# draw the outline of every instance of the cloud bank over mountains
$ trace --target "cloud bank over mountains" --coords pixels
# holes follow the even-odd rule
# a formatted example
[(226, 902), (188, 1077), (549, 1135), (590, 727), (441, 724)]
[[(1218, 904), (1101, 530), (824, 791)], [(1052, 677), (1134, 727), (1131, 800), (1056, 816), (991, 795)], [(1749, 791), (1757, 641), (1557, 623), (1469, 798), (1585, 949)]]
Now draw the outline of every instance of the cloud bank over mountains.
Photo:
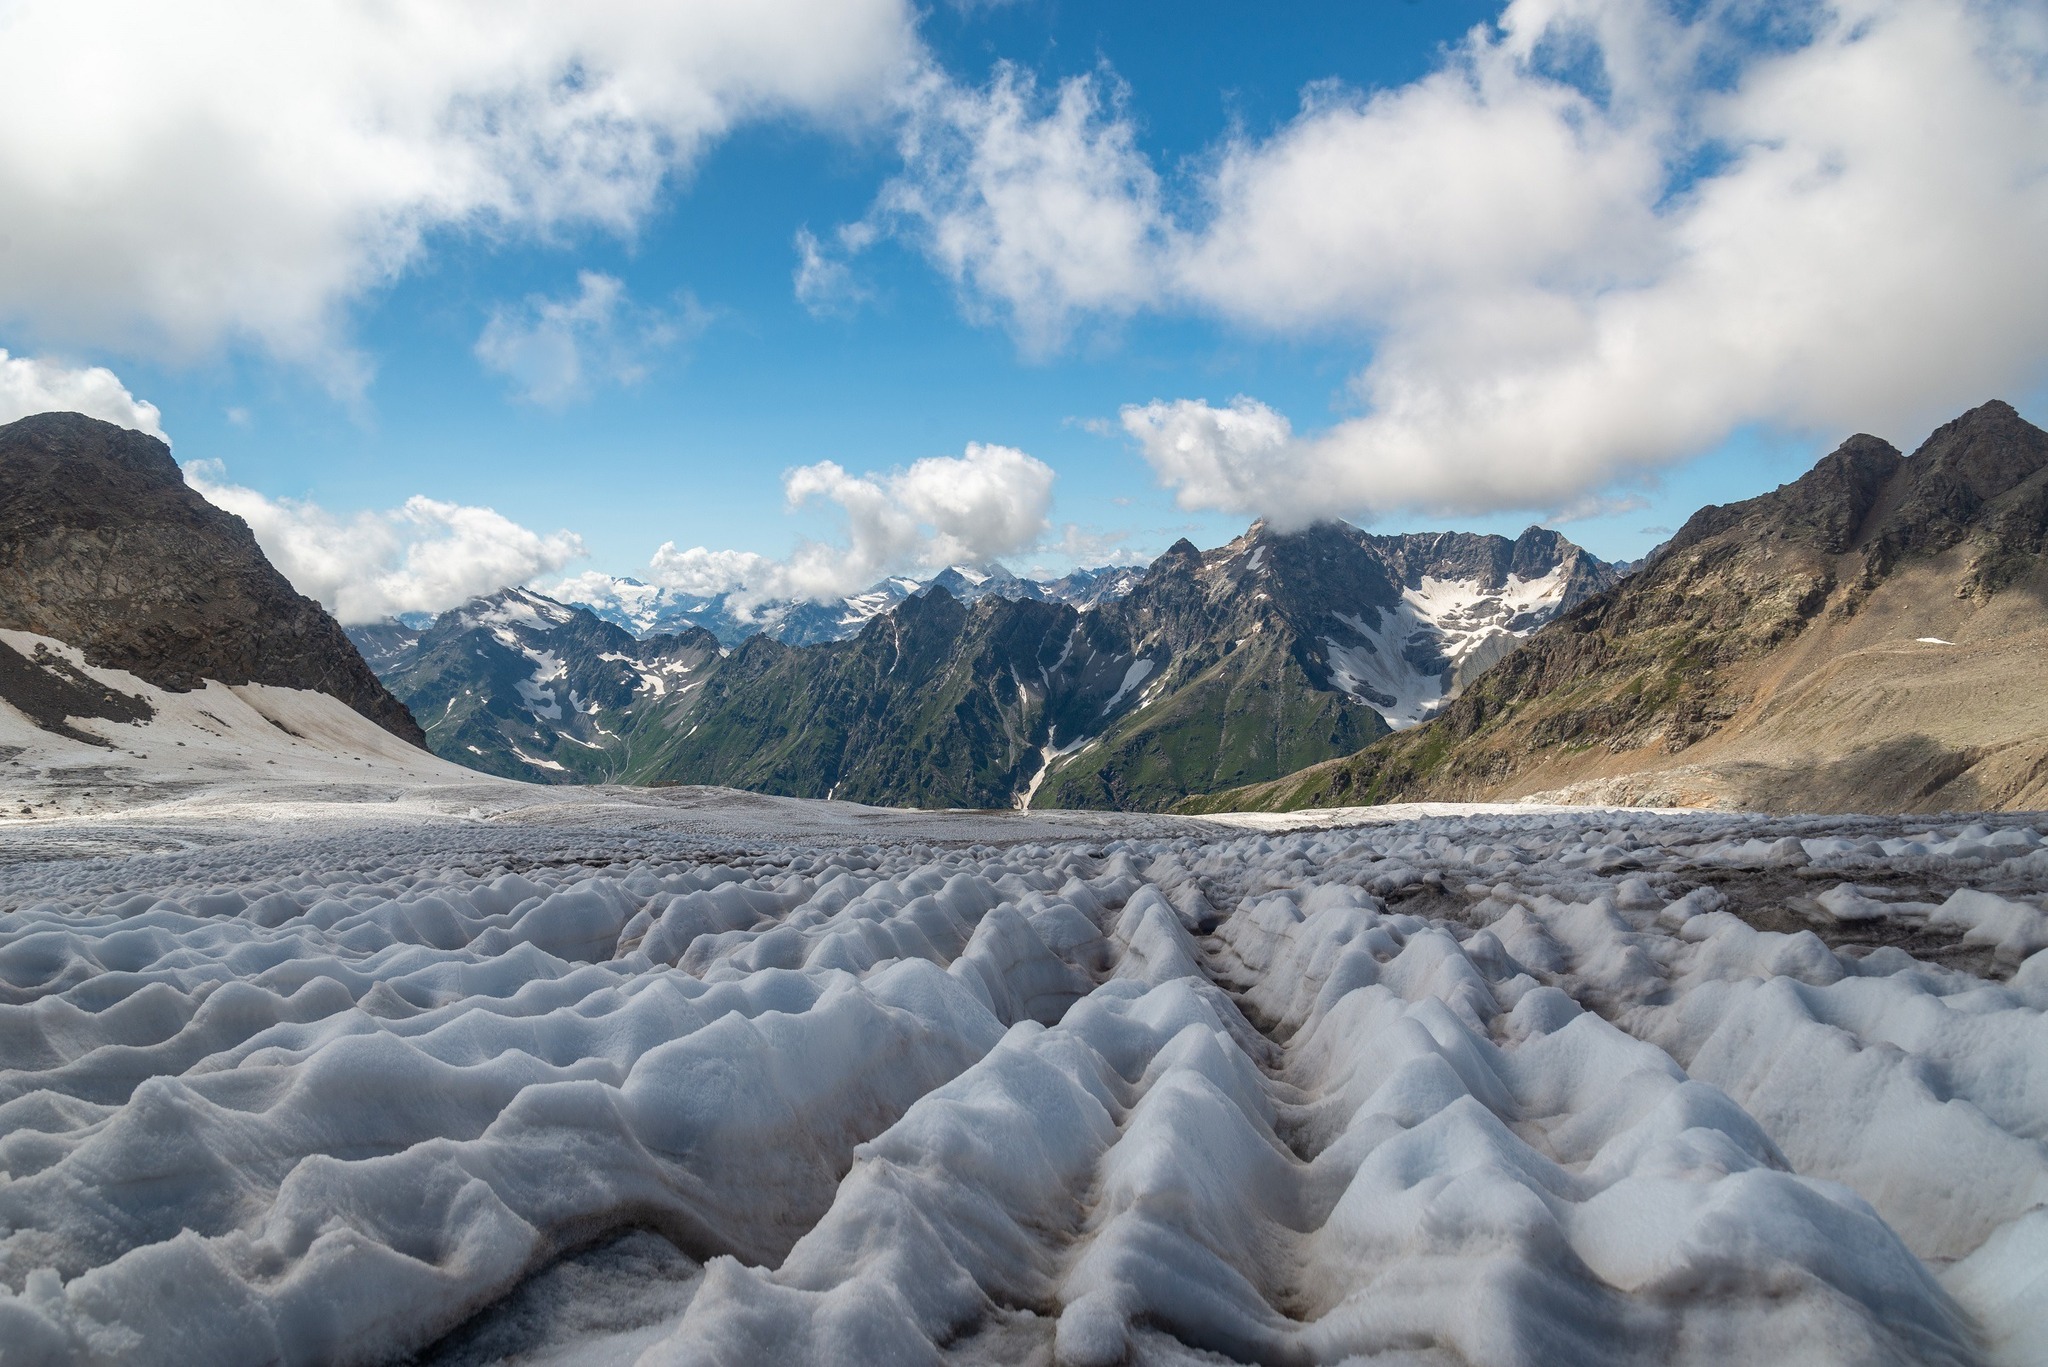
[(1548, 507), (1703, 452), (1747, 424), (1835, 434), (1873, 423), (1905, 440), (1956, 407), (2048, 382), (2048, 276), (2038, 265), (2048, 233), (2048, 22), (2037, 5), (1963, 0), (1852, 0), (1760, 6), (1731, 0), (1679, 9), (1638, 0), (1515, 0), (1422, 80), (1369, 94), (1330, 84), (1309, 89), (1298, 117), (1267, 138), (1230, 137), (1201, 162), (1178, 199), (1140, 147), (1136, 119), (1106, 76), (1077, 77), (1046, 93), (1008, 66), (979, 90), (935, 81), (911, 102), (903, 174), (880, 194), (871, 220), (916, 243), (956, 286), (970, 315), (1005, 320), (1027, 353), (1054, 347), (1088, 321), (1192, 310), (1273, 335), (1356, 335), (1372, 353), (1350, 384), (1359, 415), (1307, 435), (1253, 396), (1222, 404), (1172, 397), (1126, 407), (1123, 425), (1183, 506), (1298, 521), (1331, 511), (1466, 514)]
[(404, 613), (445, 611), (475, 596), (557, 571), (586, 553), (581, 538), (569, 531), (539, 534), (489, 509), (413, 495), (400, 507), (339, 517), (310, 501), (272, 498), (229, 482), (219, 462), (200, 460), (184, 465), (186, 481), (206, 499), (247, 521), (268, 558), (299, 592), (318, 600), (346, 625), (367, 622)]
[(793, 469), (783, 475), (784, 498), (792, 511), (817, 499), (836, 506), (845, 524), (844, 544), (805, 541), (787, 558), (778, 560), (748, 552), (662, 544), (648, 569), (651, 582), (690, 595), (733, 593), (740, 608), (775, 600), (829, 601), (864, 589), (892, 572), (960, 563), (976, 564), (1033, 549), (1048, 533), (1055, 472), (1046, 464), (1015, 448), (970, 442), (961, 457), (929, 457), (881, 475), (854, 476), (831, 460)]
[(112, 371), (102, 366), (74, 367), (44, 358), (15, 357), (0, 348), (0, 424), (49, 411), (76, 411), (164, 439), (161, 415), (156, 405), (135, 398)]
[[(845, 527), (840, 542), (803, 541), (786, 559), (746, 551), (662, 544), (646, 571), (650, 583), (695, 597), (731, 594), (737, 612), (775, 600), (831, 601), (869, 587), (893, 572), (986, 561), (1035, 549), (1048, 541), (1054, 473), (1046, 464), (1014, 448), (972, 442), (960, 457), (930, 457), (882, 474), (853, 475), (832, 461), (790, 469), (782, 482), (791, 511), (817, 499), (836, 507)], [(184, 464), (186, 482), (210, 501), (247, 521), (265, 553), (298, 591), (323, 602), (346, 625), (408, 613), (445, 611), (483, 593), (556, 575), (587, 554), (582, 538), (570, 530), (539, 534), (492, 509), (415, 495), (398, 507), (339, 516), (309, 500), (274, 498), (230, 482), (220, 461), (196, 460)], [(1063, 545), (1075, 544), (1077, 529), (1068, 527)]]

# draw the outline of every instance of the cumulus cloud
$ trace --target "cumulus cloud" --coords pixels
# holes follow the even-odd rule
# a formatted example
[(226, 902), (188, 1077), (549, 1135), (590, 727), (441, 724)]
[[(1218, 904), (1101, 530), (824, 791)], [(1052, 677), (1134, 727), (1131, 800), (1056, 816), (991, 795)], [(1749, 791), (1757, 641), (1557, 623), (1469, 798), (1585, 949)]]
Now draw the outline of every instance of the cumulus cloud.
[(113, 372), (104, 367), (73, 367), (45, 359), (12, 356), (0, 348), (0, 424), (52, 410), (78, 412), (165, 439), (157, 406), (134, 397)]
[(856, 476), (831, 461), (791, 469), (784, 477), (784, 494), (792, 510), (817, 499), (836, 505), (845, 521), (844, 543), (803, 542), (787, 559), (774, 560), (748, 552), (662, 545), (649, 566), (652, 581), (697, 596), (730, 591), (741, 606), (781, 599), (828, 601), (862, 589), (890, 573), (960, 563), (979, 563), (1031, 548), (1047, 533), (1054, 472), (1043, 463), (1015, 448), (971, 442), (961, 457), (930, 457), (885, 474)]
[[(1905, 439), (1974, 402), (2048, 381), (2048, 72), (2048, 30), (2037, 5), (1995, 0), (1866, 0), (1758, 5), (1751, 0), (1515, 0), (1418, 82), (1368, 96), (1327, 84), (1310, 89), (1299, 114), (1267, 138), (1232, 137), (1199, 164), (1181, 212), (1163, 198), (1121, 109), (1072, 82), (1049, 109), (1003, 73), (988, 89), (925, 97), (926, 120), (965, 150), (913, 158), (877, 210), (908, 214), (932, 258), (986, 314), (1010, 317), (1027, 349), (1086, 315), (1188, 308), (1276, 334), (1353, 336), (1372, 350), (1351, 386), (1360, 416), (1305, 434), (1258, 401), (1157, 400), (1126, 409), (1123, 424), (1183, 505), (1292, 519), (1404, 509), (1446, 514), (1567, 507), (1586, 494), (1708, 449), (1745, 424), (1834, 436), (1865, 428)], [(1082, 227), (1068, 268), (1044, 219), (1059, 215)], [(1026, 198), (983, 164), (1031, 166)], [(1020, 159), (1012, 148), (1066, 149)]]
[(487, 507), (458, 504), (415, 495), (398, 508), (338, 516), (310, 501), (277, 499), (228, 482), (220, 462), (195, 460), (184, 466), (186, 481), (206, 499), (247, 521), (265, 554), (298, 591), (321, 602), (344, 623), (368, 622), (405, 612), (443, 612), (475, 596), (559, 570), (587, 552), (574, 532), (535, 533)]
[(1058, 345), (1083, 314), (1127, 314), (1152, 299), (1161, 286), (1161, 254), (1167, 241), (1157, 175), (1137, 147), (1135, 130), (1123, 113), (1122, 91), (1106, 79), (1071, 78), (1047, 96), (1029, 73), (1005, 62), (984, 90), (969, 89), (929, 72), (914, 89), (901, 146), (906, 171), (883, 189), (875, 220), (911, 234), (961, 291), (971, 309), (1006, 315), (1028, 349), (1042, 352)]
[(587, 6), (442, 0), (397, 5), (344, 0), (282, 6), (257, 0), (19, 0), (0, 10), (0, 316), (56, 341), (186, 355), (235, 339), (328, 368), (341, 386), (361, 378), (348, 356), (341, 316), (348, 302), (401, 272), (431, 233), (450, 230), (543, 235), (584, 225), (626, 232), (643, 220), (663, 179), (740, 121), (769, 116), (839, 118), (882, 109), (920, 59), (907, 0), (712, 0), (686, 5), (641, 0)]
[(1092, 568), (1138, 564), (1150, 558), (1128, 544), (1135, 533), (1128, 530), (1108, 530), (1069, 522), (1062, 527), (1058, 538), (1041, 543), (1033, 551), (1046, 558), (1033, 564), (1032, 575), (1046, 578), (1071, 567)]
[(709, 597), (732, 591), (753, 583), (766, 583), (772, 578), (775, 566), (769, 558), (750, 552), (731, 550), (715, 550), (702, 547), (679, 548), (672, 542), (665, 542), (655, 553), (650, 562), (650, 577), (656, 584), (690, 596)]
[(674, 313), (634, 305), (619, 278), (597, 272), (579, 272), (577, 293), (562, 299), (533, 294), (518, 306), (501, 306), (493, 311), (473, 350), (484, 366), (511, 379), (523, 399), (556, 408), (587, 395), (595, 380), (630, 386), (645, 377), (653, 355), (702, 330), (708, 320), (707, 312), (687, 295)]

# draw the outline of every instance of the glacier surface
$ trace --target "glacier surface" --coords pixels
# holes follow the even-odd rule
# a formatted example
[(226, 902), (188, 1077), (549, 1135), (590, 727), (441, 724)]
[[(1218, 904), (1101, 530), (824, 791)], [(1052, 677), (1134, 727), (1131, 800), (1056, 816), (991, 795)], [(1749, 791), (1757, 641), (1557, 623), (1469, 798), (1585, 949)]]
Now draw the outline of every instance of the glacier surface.
[(448, 819), (248, 811), (93, 819), (53, 844), (50, 823), (0, 825), (0, 1363), (250, 1363), (1618, 1363), (2048, 1361), (2048, 851), (2034, 826), (1501, 809), (1317, 817), (1324, 827), (903, 813), (708, 799), (691, 806), (541, 807)]

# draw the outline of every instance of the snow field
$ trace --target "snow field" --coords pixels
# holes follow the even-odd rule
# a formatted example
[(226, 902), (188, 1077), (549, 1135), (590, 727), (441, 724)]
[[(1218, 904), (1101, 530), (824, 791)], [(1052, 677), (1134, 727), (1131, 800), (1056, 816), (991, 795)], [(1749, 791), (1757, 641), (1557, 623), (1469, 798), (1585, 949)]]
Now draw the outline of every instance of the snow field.
[[(442, 1362), (1166, 1361), (1496, 1363), (2044, 1361), (2048, 1278), (2048, 957), (2031, 948), (2047, 878), (2037, 832), (1549, 812), (1435, 817), (1343, 830), (963, 847), (797, 840), (724, 855), (662, 850), (618, 865), (380, 867), (331, 835), (301, 871), (224, 879), (221, 850), (138, 858), (155, 886), (57, 898), (0, 915), (0, 1362), (383, 1362), (422, 1350), (489, 1304), (501, 1308), (436, 1349)], [(1886, 926), (1972, 944), (1989, 978), (1846, 939)], [(1758, 929), (1745, 899), (1758, 886), (1829, 934)]]

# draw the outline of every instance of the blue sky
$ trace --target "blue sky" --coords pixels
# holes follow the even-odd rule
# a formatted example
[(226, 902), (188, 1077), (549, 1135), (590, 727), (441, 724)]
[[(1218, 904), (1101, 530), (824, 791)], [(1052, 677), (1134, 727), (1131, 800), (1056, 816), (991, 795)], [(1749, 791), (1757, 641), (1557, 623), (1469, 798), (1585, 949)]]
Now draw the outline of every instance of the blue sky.
[[(1911, 449), (1933, 422), (1995, 395), (2038, 417), (2048, 339), (2042, 241), (2040, 30), (2026, 6), (1766, 5), (1764, 9), (1583, 0), (1544, 8), (1413, 0), (1318, 4), (868, 4), (880, 57), (800, 81), (781, 70), (839, 59), (806, 49), (799, 0), (762, 47), (778, 70), (736, 93), (697, 73), (728, 111), (707, 124), (614, 91), (605, 127), (638, 121), (672, 143), (645, 167), (564, 182), (546, 153), (452, 208), (431, 182), (394, 188), (366, 177), (319, 251), (291, 246), (326, 231), (323, 178), (199, 168), (256, 207), (242, 252), (288, 285), (215, 305), (206, 273), (237, 279), (229, 243), (210, 261), (204, 204), (182, 244), (106, 232), (143, 291), (41, 290), (29, 274), (91, 269), (50, 243), (91, 213), (179, 214), (156, 183), (111, 174), (88, 210), (44, 168), (0, 145), (1, 232), (30, 244), (0, 276), (0, 343), (54, 394), (86, 367), (105, 366), (244, 516), (302, 588), (331, 600), (348, 577), (403, 576), (420, 530), (389, 515), (412, 496), (491, 509), (523, 530), (575, 533), (584, 556), (542, 555), (543, 578), (588, 569), (645, 577), (656, 546), (746, 552), (780, 565), (802, 541), (855, 550), (841, 577), (963, 545), (1042, 569), (1154, 554), (1178, 535), (1216, 545), (1257, 516), (1346, 515), (1389, 531), (1450, 525), (1511, 532), (1541, 517), (1612, 559), (1640, 556), (1699, 504), (1745, 497), (1791, 477), (1850, 430), (1870, 429)], [(1050, 469), (1050, 503), (1034, 536), (971, 518), (952, 537), (886, 476), (919, 460), (960, 458), (972, 442), (1017, 449)], [(420, 146), (447, 155), (449, 112), (520, 92), (500, 73), (448, 91), (330, 35), (306, 34), (307, 52), (421, 101)], [(784, 472), (824, 461), (869, 476), (925, 530), (865, 543), (832, 496), (787, 509)], [(531, 54), (556, 99), (567, 81), (599, 91), (638, 37), (622, 7), (624, 39), (536, 30)], [(83, 153), (125, 148), (188, 99), (174, 58), (134, 107), (77, 133)], [(355, 154), (317, 93), (248, 135), (310, 160)], [(0, 45), (20, 62), (65, 36), (100, 43), (82, 5), (30, 13)], [(1886, 142), (1884, 122), (1918, 82), (1962, 95), (1949, 123)], [(582, 376), (569, 384), (535, 319), (581, 300), (588, 319), (564, 325)], [(807, 230), (836, 288), (801, 299), (794, 280)], [(1922, 206), (1879, 232), (1855, 218), (1894, 201)], [(1062, 94), (1083, 100), (1074, 147), (1057, 140)], [(975, 178), (1004, 145), (1027, 149), (1023, 169)], [(575, 198), (616, 190), (625, 205), (589, 222)], [(1986, 33), (2035, 61), (2001, 66), (1983, 56)], [(1928, 168), (1950, 177), (1947, 210), (1925, 208)], [(1811, 113), (1802, 90), (1845, 105), (1838, 121)], [(1134, 225), (1129, 242), (1089, 235), (1095, 222)], [(316, 514), (330, 535), (286, 546)]]

